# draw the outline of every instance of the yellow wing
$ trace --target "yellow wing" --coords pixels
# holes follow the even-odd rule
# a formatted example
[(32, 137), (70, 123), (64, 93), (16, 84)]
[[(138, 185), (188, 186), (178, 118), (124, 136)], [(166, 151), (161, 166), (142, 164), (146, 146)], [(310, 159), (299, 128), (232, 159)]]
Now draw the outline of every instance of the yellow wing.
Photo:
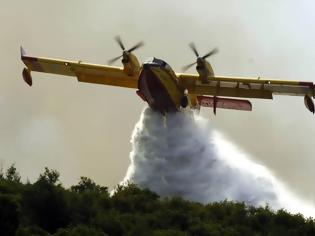
[(21, 47), (21, 58), (27, 68), (23, 72), (23, 77), (26, 82), (30, 85), (32, 85), (32, 79), (30, 73), (32, 71), (48, 73), (63, 75), (68, 76), (73, 76), (77, 77), (78, 81), (83, 82), (101, 84), (124, 87), (131, 88), (138, 88), (138, 75), (129, 76), (124, 72), (123, 68), (93, 64), (84, 63), (80, 61), (70, 61), (54, 59), (47, 58), (33, 57), (27, 56)]
[(274, 95), (285, 95), (304, 96), (315, 97), (315, 87), (312, 82), (292, 81), (278, 80), (264, 79), (259, 77), (257, 78), (226, 77), (208, 77), (208, 83), (202, 83), (200, 80), (198, 75), (188, 74), (182, 74), (178, 73), (177, 75), (180, 81), (180, 83), (186, 90), (187, 88), (189, 94), (198, 95), (210, 95), (217, 96), (236, 97), (253, 98), (272, 99)]

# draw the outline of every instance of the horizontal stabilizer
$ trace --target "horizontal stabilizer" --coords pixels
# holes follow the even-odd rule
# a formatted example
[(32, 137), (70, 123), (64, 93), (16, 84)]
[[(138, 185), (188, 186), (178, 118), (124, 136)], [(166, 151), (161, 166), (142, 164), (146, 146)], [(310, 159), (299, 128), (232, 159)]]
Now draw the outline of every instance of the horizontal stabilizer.
[(241, 110), (246, 111), (250, 111), (252, 110), (252, 106), (250, 102), (251, 101), (246, 100), (234, 99), (217, 97), (203, 96), (197, 96), (197, 99), (200, 106), (207, 107), (219, 108), (228, 109)]

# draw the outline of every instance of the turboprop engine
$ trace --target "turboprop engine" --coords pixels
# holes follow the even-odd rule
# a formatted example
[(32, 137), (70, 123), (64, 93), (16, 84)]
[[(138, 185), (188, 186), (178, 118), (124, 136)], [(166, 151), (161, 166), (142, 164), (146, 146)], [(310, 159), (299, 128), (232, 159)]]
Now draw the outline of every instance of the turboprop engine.
[(212, 77), (214, 76), (214, 72), (211, 65), (206, 59), (211, 56), (217, 53), (219, 49), (215, 48), (203, 56), (200, 56), (198, 52), (194, 43), (190, 43), (189, 45), (192, 50), (197, 58), (195, 62), (187, 65), (183, 67), (183, 71), (185, 71), (189, 69), (191, 67), (196, 64), (196, 69), (199, 75), (199, 77), (203, 84), (204, 83), (208, 83), (208, 77)]
[(144, 44), (142, 41), (138, 43), (132, 47), (130, 49), (126, 50), (124, 45), (120, 37), (116, 35), (115, 39), (116, 41), (119, 45), (123, 52), (122, 55), (119, 56), (112, 59), (107, 62), (110, 64), (112, 64), (119, 59), (122, 58), (121, 62), (123, 63), (125, 73), (131, 76), (136, 74), (139, 73), (140, 69), (140, 64), (137, 58), (134, 54), (132, 54), (133, 51), (143, 46)]

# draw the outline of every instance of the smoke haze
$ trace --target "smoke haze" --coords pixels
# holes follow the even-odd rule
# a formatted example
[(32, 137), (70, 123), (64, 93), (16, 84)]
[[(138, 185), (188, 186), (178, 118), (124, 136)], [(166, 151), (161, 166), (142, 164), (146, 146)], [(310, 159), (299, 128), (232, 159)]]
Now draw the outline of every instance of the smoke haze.
[[(128, 155), (131, 149), (129, 141), (131, 133), (144, 105), (133, 90), (77, 82), (76, 78), (33, 73), (34, 84), (31, 89), (22, 81), (21, 72), (24, 66), (20, 60), (19, 47), (23, 45), (29, 55), (82, 61), (91, 63), (106, 64), (110, 58), (120, 55), (121, 51), (112, 38), (119, 34), (127, 47), (143, 39), (145, 46), (135, 53), (141, 62), (153, 55), (168, 62), (176, 72), (180, 72), (181, 68), (196, 59), (187, 46), (193, 40), (201, 54), (217, 46), (220, 53), (209, 59), (217, 76), (257, 76), (279, 79), (315, 81), (315, 16), (314, 12), (315, 2), (310, 0), (268, 0), (264, 1), (258, 0), (202, 0), (196, 1), (168, 0), (153, 1), (147, 0), (130, 1), (100, 0), (91, 1), (81, 0), (54, 1), (32, 0), (26, 1), (1, 1), (0, 16), (1, 33), (0, 42), (1, 61), (0, 66), (1, 79), (0, 94), (0, 163), (4, 163), (5, 168), (14, 163), (22, 176), (34, 182), (45, 166), (61, 171), (61, 182), (68, 186), (77, 183), (79, 176), (88, 176), (100, 184), (113, 188), (124, 176), (129, 164)], [(275, 97), (273, 101), (251, 100), (253, 109), (252, 113), (221, 111), (215, 118), (208, 109), (201, 110), (201, 116), (211, 120), (211, 126), (246, 152), (254, 161), (264, 165), (293, 192), (315, 204), (315, 190), (314, 186), (315, 172), (314, 145), (315, 119), (304, 107), (303, 98), (293, 97)], [(192, 67), (189, 73), (197, 73)], [(115, 66), (122, 66), (119, 61)]]
[(280, 182), (276, 180), (273, 176), (264, 166), (256, 164), (248, 159), (245, 155), (229, 142), (219, 133), (211, 128), (208, 122), (201, 118), (186, 112), (169, 114), (165, 117), (147, 107), (142, 113), (139, 121), (136, 125), (131, 140), (133, 149), (130, 155), (131, 162), (124, 180), (126, 182), (133, 182), (142, 187), (148, 188), (164, 196), (180, 196), (186, 199), (206, 203), (214, 201), (228, 200), (243, 201), (250, 205), (259, 206), (268, 205), (275, 209), (284, 208), (292, 212), (300, 212), (307, 216), (315, 216), (315, 209), (300, 201), (289, 193)]

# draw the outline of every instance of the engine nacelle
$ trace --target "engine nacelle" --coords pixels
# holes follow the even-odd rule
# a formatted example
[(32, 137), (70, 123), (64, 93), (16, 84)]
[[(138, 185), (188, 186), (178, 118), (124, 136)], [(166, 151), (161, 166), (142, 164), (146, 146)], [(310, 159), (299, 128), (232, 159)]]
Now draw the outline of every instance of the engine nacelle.
[(140, 65), (138, 60), (136, 56), (131, 53), (125, 52), (124, 51), (122, 62), (124, 71), (127, 75), (131, 76), (138, 75), (140, 71)]
[(208, 83), (208, 77), (212, 77), (214, 76), (214, 72), (212, 68), (211, 64), (204, 59), (199, 59), (198, 57), (196, 69), (199, 75), (199, 77), (203, 84), (204, 83)]
[(200, 78), (207, 78), (209, 75), (210, 74), (208, 70), (205, 66), (198, 66), (200, 65), (196, 66), (196, 70), (199, 75)]

